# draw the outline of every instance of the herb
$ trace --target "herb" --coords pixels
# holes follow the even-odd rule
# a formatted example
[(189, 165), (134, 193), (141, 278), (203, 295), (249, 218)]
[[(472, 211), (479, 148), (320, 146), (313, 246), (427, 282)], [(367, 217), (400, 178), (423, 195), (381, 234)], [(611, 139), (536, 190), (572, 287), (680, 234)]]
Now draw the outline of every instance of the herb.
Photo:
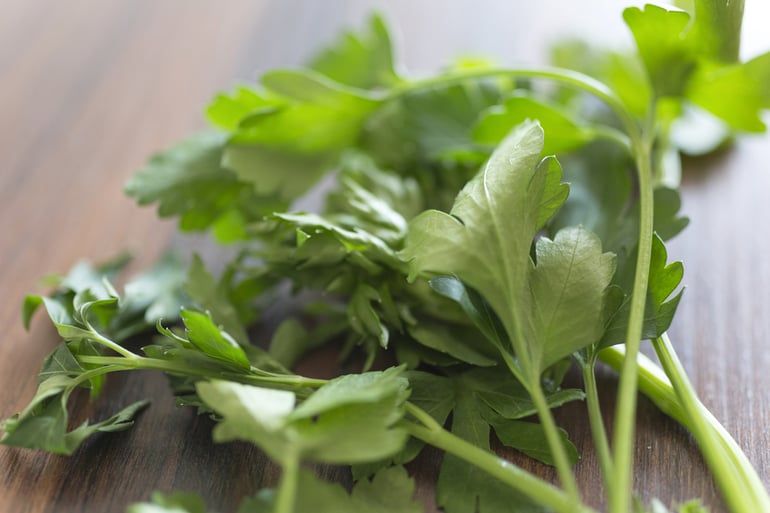
[[(91, 434), (128, 428), (146, 401), (130, 405), (108, 419), (68, 430), (67, 400), (76, 388), (87, 387), (95, 400), (108, 373), (150, 368), (166, 372), (179, 402), (215, 418), (214, 441), (247, 440), (261, 449), (284, 470), (278, 487), (245, 500), (239, 512), (422, 511), (404, 467), (428, 444), (446, 452), (436, 486), (436, 504), (449, 512), (588, 512), (571, 469), (579, 456), (566, 430), (556, 425), (551, 410), (572, 400), (585, 400), (611, 512), (666, 512), (659, 500), (646, 507), (633, 497), (631, 481), (635, 397), (638, 389), (693, 433), (732, 513), (770, 510), (770, 497), (741, 450), (697, 398), (666, 335), (681, 298), (682, 263), (668, 262), (665, 241), (686, 227), (677, 190), (680, 152), (709, 152), (738, 131), (764, 131), (761, 114), (768, 104), (769, 53), (740, 64), (737, 60), (743, 3), (702, 1), (687, 11), (651, 6), (625, 9), (623, 17), (637, 43), (634, 55), (561, 46), (554, 53), (559, 68), (505, 69), (463, 62), (434, 77), (413, 81), (396, 73), (387, 26), (375, 15), (363, 32), (346, 34), (304, 69), (268, 71), (255, 86), (242, 86), (214, 98), (206, 113), (217, 130), (203, 132), (154, 157), (125, 188), (141, 204), (156, 204), (160, 216), (178, 217), (181, 231), (209, 231), (219, 242), (237, 245), (235, 255), (219, 277), (209, 272), (202, 258), (194, 255), (186, 273), (180, 261), (169, 259), (128, 283), (120, 294), (112, 284), (123, 263), (76, 267), (49, 297), (29, 296), (23, 307), (25, 323), (43, 305), (64, 342), (42, 364), (37, 394), (23, 412), (3, 422), (2, 443), (70, 454)], [(312, 348), (339, 340), (343, 364), (357, 371), (327, 381), (295, 375), (290, 369)], [(609, 441), (600, 410), (594, 367), (598, 358), (607, 361), (621, 373), (613, 443)], [(252, 340), (249, 328), (289, 283), (295, 306), (269, 340)], [(493, 431), (501, 443), (556, 468), (560, 488), (498, 458), (489, 447)], [(207, 506), (194, 494), (176, 493), (129, 507), (135, 513), (170, 511), (203, 512)], [(355, 484), (350, 493), (302, 468), (305, 462), (351, 465)], [(293, 211), (290, 205), (329, 173), (337, 173), (323, 210)], [(561, 388), (564, 375), (575, 363), (583, 375), (585, 390)], [(128, 338), (156, 326), (157, 338), (137, 353)], [(662, 370), (639, 355), (641, 340), (652, 339)], [(707, 137), (694, 142), (681, 135), (697, 121)], [(386, 352), (395, 365), (376, 369), (377, 357)], [(678, 512), (705, 511), (697, 502), (688, 502)]]

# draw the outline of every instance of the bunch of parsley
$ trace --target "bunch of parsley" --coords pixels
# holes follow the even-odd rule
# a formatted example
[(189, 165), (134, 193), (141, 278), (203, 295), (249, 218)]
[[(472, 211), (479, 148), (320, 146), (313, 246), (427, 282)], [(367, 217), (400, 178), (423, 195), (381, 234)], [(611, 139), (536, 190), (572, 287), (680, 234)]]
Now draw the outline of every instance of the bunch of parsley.
[[(125, 259), (94, 267), (82, 264), (58, 280), (54, 294), (26, 298), (24, 322), (42, 305), (64, 341), (43, 362), (37, 393), (25, 410), (4, 422), (1, 443), (70, 454), (92, 433), (127, 429), (146, 401), (133, 404), (107, 419), (68, 430), (67, 400), (76, 389), (86, 387), (96, 399), (109, 372), (154, 368), (166, 372), (179, 404), (193, 406), (215, 418), (214, 441), (246, 440), (258, 446), (284, 469), (280, 485), (244, 501), (239, 513), (422, 511), (413, 497), (415, 485), (402, 466), (429, 444), (445, 452), (436, 488), (436, 504), (448, 512), (587, 512), (571, 468), (579, 456), (566, 431), (557, 426), (550, 410), (572, 400), (585, 400), (612, 513), (667, 511), (658, 501), (647, 507), (634, 500), (631, 486), (633, 423), (638, 388), (693, 433), (732, 513), (770, 511), (770, 498), (743, 453), (697, 398), (666, 335), (681, 297), (682, 264), (667, 262), (665, 241), (686, 227), (677, 190), (680, 153), (708, 153), (739, 131), (762, 131), (761, 110), (770, 108), (770, 52), (744, 63), (738, 62), (742, 1), (696, 0), (686, 11), (650, 6), (626, 9), (623, 16), (636, 41), (637, 53), (630, 55), (570, 46), (557, 49), (554, 68), (500, 69), (477, 62), (453, 65), (437, 76), (413, 81), (396, 73), (388, 30), (376, 16), (362, 32), (346, 34), (302, 69), (273, 71), (212, 101), (207, 113), (214, 129), (194, 136), (153, 158), (125, 188), (141, 204), (156, 204), (160, 216), (177, 217), (182, 231), (207, 231), (237, 252), (218, 277), (196, 255), (188, 268), (171, 256), (127, 283), (120, 294), (112, 284)], [(357, 371), (328, 381), (304, 377), (290, 371), (311, 349), (338, 342), (342, 361)], [(600, 358), (619, 369), (620, 383), (612, 444), (608, 439), (600, 412), (594, 368)], [(494, 455), (488, 443), (492, 430), (502, 443), (557, 468), (559, 488)], [(206, 510), (196, 495), (174, 494), (128, 508), (134, 513)], [(351, 493), (302, 469), (303, 462), (351, 465), (355, 484)], [(269, 340), (252, 340), (252, 329), (276, 299), (293, 303)], [(328, 192), (322, 211), (294, 211), (291, 205), (320, 184)], [(562, 379), (573, 364), (582, 372), (585, 390), (562, 388)], [(663, 369), (639, 355), (640, 341), (651, 339)], [(138, 352), (130, 340), (155, 326), (158, 336)], [(679, 512), (705, 511), (696, 501), (680, 506)], [(687, 135), (700, 122), (698, 141)]]

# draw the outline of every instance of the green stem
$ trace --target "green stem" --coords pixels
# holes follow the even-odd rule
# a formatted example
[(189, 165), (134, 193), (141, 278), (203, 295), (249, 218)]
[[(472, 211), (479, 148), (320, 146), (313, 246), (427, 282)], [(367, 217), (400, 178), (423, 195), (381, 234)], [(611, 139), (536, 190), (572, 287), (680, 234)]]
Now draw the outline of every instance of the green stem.
[(631, 510), (632, 474), (635, 418), (637, 390), (638, 385), (636, 358), (639, 353), (641, 341), (650, 268), (653, 236), (653, 189), (651, 181), (651, 153), (650, 130), (646, 130), (644, 139), (632, 136), (639, 186), (640, 222), (637, 259), (626, 339), (626, 355), (620, 374), (614, 429), (613, 444), (614, 454), (613, 469), (614, 473), (613, 484), (608, 491), (609, 511), (613, 513), (626, 513)]
[(760, 511), (770, 511), (770, 501), (763, 487), (752, 486), (753, 468), (749, 465), (739, 464), (738, 458), (731, 456), (725, 448), (724, 438), (720, 443), (720, 436), (704, 414), (707, 410), (698, 399), (697, 395), (672, 347), (668, 337), (664, 335), (654, 340), (653, 345), (663, 368), (670, 380), (681, 406), (689, 420), (689, 427), (699, 444), (703, 455), (712, 471), (725, 501), (733, 513), (746, 513)]
[[(430, 426), (426, 427), (418, 425), (412, 422), (406, 422), (402, 424), (412, 436), (455, 456), (484, 471), (536, 502), (549, 508), (558, 513), (596, 513), (592, 509), (582, 504), (563, 491), (525, 471), (519, 467), (448, 432), (433, 421)], [(417, 407), (412, 405), (410, 412)]]
[(617, 115), (632, 142), (640, 136), (638, 126), (620, 99), (609, 87), (597, 80), (587, 75), (572, 70), (544, 67), (546, 68), (486, 68), (465, 70), (406, 83), (391, 89), (382, 99), (386, 101), (393, 100), (423, 90), (465, 82), (463, 81), (499, 77), (522, 78), (537, 78), (550, 80), (589, 93), (606, 103)]
[[(729, 433), (695, 396), (691, 397), (699, 406), (699, 415), (703, 418), (746, 484), (754, 499), (754, 507), (745, 511), (770, 511), (770, 498), (762, 482), (748, 458)], [(641, 353), (637, 359), (639, 370), (639, 389), (647, 397), (664, 413), (695, 434), (690, 417), (683, 409), (681, 401), (667, 376), (657, 365)], [(623, 346), (615, 346), (604, 350), (599, 354), (599, 358), (616, 370), (621, 367), (624, 356)], [(720, 473), (727, 472), (722, 465), (710, 468), (718, 482)], [(672, 358), (676, 359), (676, 354), (670, 346), (668, 350)]]
[(199, 367), (190, 366), (159, 359), (139, 356), (129, 359), (121, 357), (79, 355), (76, 357), (79, 362), (100, 365), (115, 365), (121, 367), (121, 370), (133, 370), (137, 369), (158, 370), (174, 374), (209, 378), (230, 379), (237, 382), (260, 384), (277, 384), (293, 386), (304, 386), (316, 388), (325, 385), (328, 380), (309, 378), (296, 375), (279, 375), (267, 376), (259, 374), (241, 373), (222, 371), (208, 371)]
[(609, 490), (612, 484), (611, 481), (613, 475), (612, 468), (612, 463), (609, 443), (603, 419), (602, 417), (595, 372), (595, 356), (582, 366), (583, 379), (586, 393), (586, 400), (590, 426), (597, 456), (602, 474), (605, 489)]
[(298, 490), (299, 470), (299, 459), (296, 454), (288, 453), (282, 462), (282, 475), (276, 499), (275, 507), (272, 513), (293, 513)]
[(125, 370), (118, 365), (107, 365), (107, 366), (91, 369), (81, 374), (74, 379), (68, 386), (69, 390), (73, 390), (82, 383), (96, 377), (113, 372)]
[(548, 444), (554, 459), (555, 466), (561, 483), (565, 490), (575, 503), (581, 503), (582, 501), (575, 477), (572, 471), (567, 454), (547, 400), (540, 384), (539, 379), (533, 386), (529, 387), (529, 392), (532, 398), (545, 433)]
[(112, 350), (121, 355), (126, 359), (132, 360), (141, 357), (123, 347), (117, 343), (102, 335), (95, 330), (91, 329), (91, 339), (96, 342)]
[[(546, 435), (546, 439), (553, 457), (559, 480), (566, 491), (575, 503), (581, 503), (582, 499), (564, 446), (560, 435), (540, 382), (539, 375), (535, 373), (533, 379), (526, 379), (516, 362), (507, 352), (502, 351), (503, 359), (511, 372), (522, 384), (529, 383), (527, 389), (534, 402), (538, 415)], [(527, 348), (521, 348), (522, 352)], [(528, 368), (533, 367), (529, 363)], [(526, 375), (531, 376), (533, 372)]]
[[(639, 390), (655, 404), (662, 412), (687, 428), (688, 420), (682, 409), (670, 383), (667, 377), (659, 367), (642, 353), (637, 355), (638, 378)], [(618, 372), (621, 370), (626, 352), (624, 346), (619, 345), (603, 349), (599, 354), (598, 358)]]

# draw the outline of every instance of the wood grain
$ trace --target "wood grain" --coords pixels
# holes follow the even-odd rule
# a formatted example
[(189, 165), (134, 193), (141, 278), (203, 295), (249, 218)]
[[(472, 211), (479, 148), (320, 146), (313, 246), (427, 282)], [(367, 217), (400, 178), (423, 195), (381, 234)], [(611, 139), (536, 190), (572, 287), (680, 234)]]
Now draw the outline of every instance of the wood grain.
[[(198, 244), (175, 237), (171, 223), (158, 221), (151, 209), (140, 209), (122, 195), (122, 184), (150, 155), (203, 125), (202, 108), (214, 92), (271, 67), (297, 65), (342, 27), (358, 24), (373, 7), (382, 9), (398, 28), (405, 66), (418, 73), (434, 70), (460, 52), (492, 55), (502, 62), (543, 62), (546, 52), (544, 43), (577, 26), (579, 35), (592, 35), (607, 41), (627, 41), (615, 2), (607, 0), (584, 3), (552, 0), (524, 9), (518, 3), (487, 0), (453, 2), (451, 10), (438, 1), (231, 2), (223, 3), (182, 0), (116, 2), (4, 0), (0, 5), (0, 327), (0, 418), (21, 410), (33, 393), (40, 360), (58, 343), (54, 331), (39, 317), (28, 334), (21, 327), (19, 307), (24, 294), (35, 290), (38, 277), (50, 272), (63, 272), (82, 257), (100, 261), (128, 248), (137, 253), (136, 270), (150, 263), (168, 244)], [(688, 162), (684, 183), (684, 209), (693, 223), (671, 246), (672, 257), (685, 260), (687, 292), (671, 335), (705, 403), (744, 447), (766, 483), (770, 483), (770, 372), (770, 352), (765, 348), (770, 332), (770, 258), (770, 239), (767, 235), (770, 137), (742, 140), (733, 150), (711, 159)], [(234, 512), (241, 497), (276, 483), (278, 469), (245, 443), (216, 446), (210, 442), (211, 421), (175, 407), (162, 375), (146, 372), (112, 376), (102, 399), (92, 406), (79, 399), (73, 407), (84, 417), (99, 418), (138, 398), (153, 397), (153, 405), (129, 432), (95, 437), (70, 458), (0, 447), (0, 512), (14, 513), (123, 511), (129, 502), (147, 499), (152, 490), (198, 490), (215, 511)], [(641, 398), (639, 408), (636, 485), (645, 499), (659, 497), (667, 503), (699, 496), (717, 512), (725, 510), (690, 435)], [(577, 470), (588, 503), (602, 506), (602, 491), (582, 404), (574, 404), (559, 410), (559, 424), (567, 426), (583, 455)], [(441, 455), (430, 450), (410, 467), (419, 484), (419, 495), (434, 512), (431, 494)], [(757, 21), (770, 15), (757, 0), (748, 0), (747, 48), (770, 48), (770, 40)], [(600, 375), (605, 412), (610, 419), (616, 381), (611, 371)], [(549, 478), (554, 473), (501, 448), (500, 453)], [(347, 474), (339, 468), (322, 469), (326, 477), (347, 481)]]

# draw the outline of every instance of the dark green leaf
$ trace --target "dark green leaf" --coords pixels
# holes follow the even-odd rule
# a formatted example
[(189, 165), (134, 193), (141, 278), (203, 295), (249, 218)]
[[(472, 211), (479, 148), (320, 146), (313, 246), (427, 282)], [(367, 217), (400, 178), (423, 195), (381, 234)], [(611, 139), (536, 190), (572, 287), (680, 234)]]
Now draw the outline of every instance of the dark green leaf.
[[(499, 418), (489, 419), (497, 436), (504, 445), (516, 449), (537, 460), (549, 465), (555, 465), (543, 427), (536, 423), (510, 420)], [(571, 465), (577, 464), (579, 458), (578, 451), (569, 439), (565, 430), (559, 428), (560, 439), (565, 449)]]

